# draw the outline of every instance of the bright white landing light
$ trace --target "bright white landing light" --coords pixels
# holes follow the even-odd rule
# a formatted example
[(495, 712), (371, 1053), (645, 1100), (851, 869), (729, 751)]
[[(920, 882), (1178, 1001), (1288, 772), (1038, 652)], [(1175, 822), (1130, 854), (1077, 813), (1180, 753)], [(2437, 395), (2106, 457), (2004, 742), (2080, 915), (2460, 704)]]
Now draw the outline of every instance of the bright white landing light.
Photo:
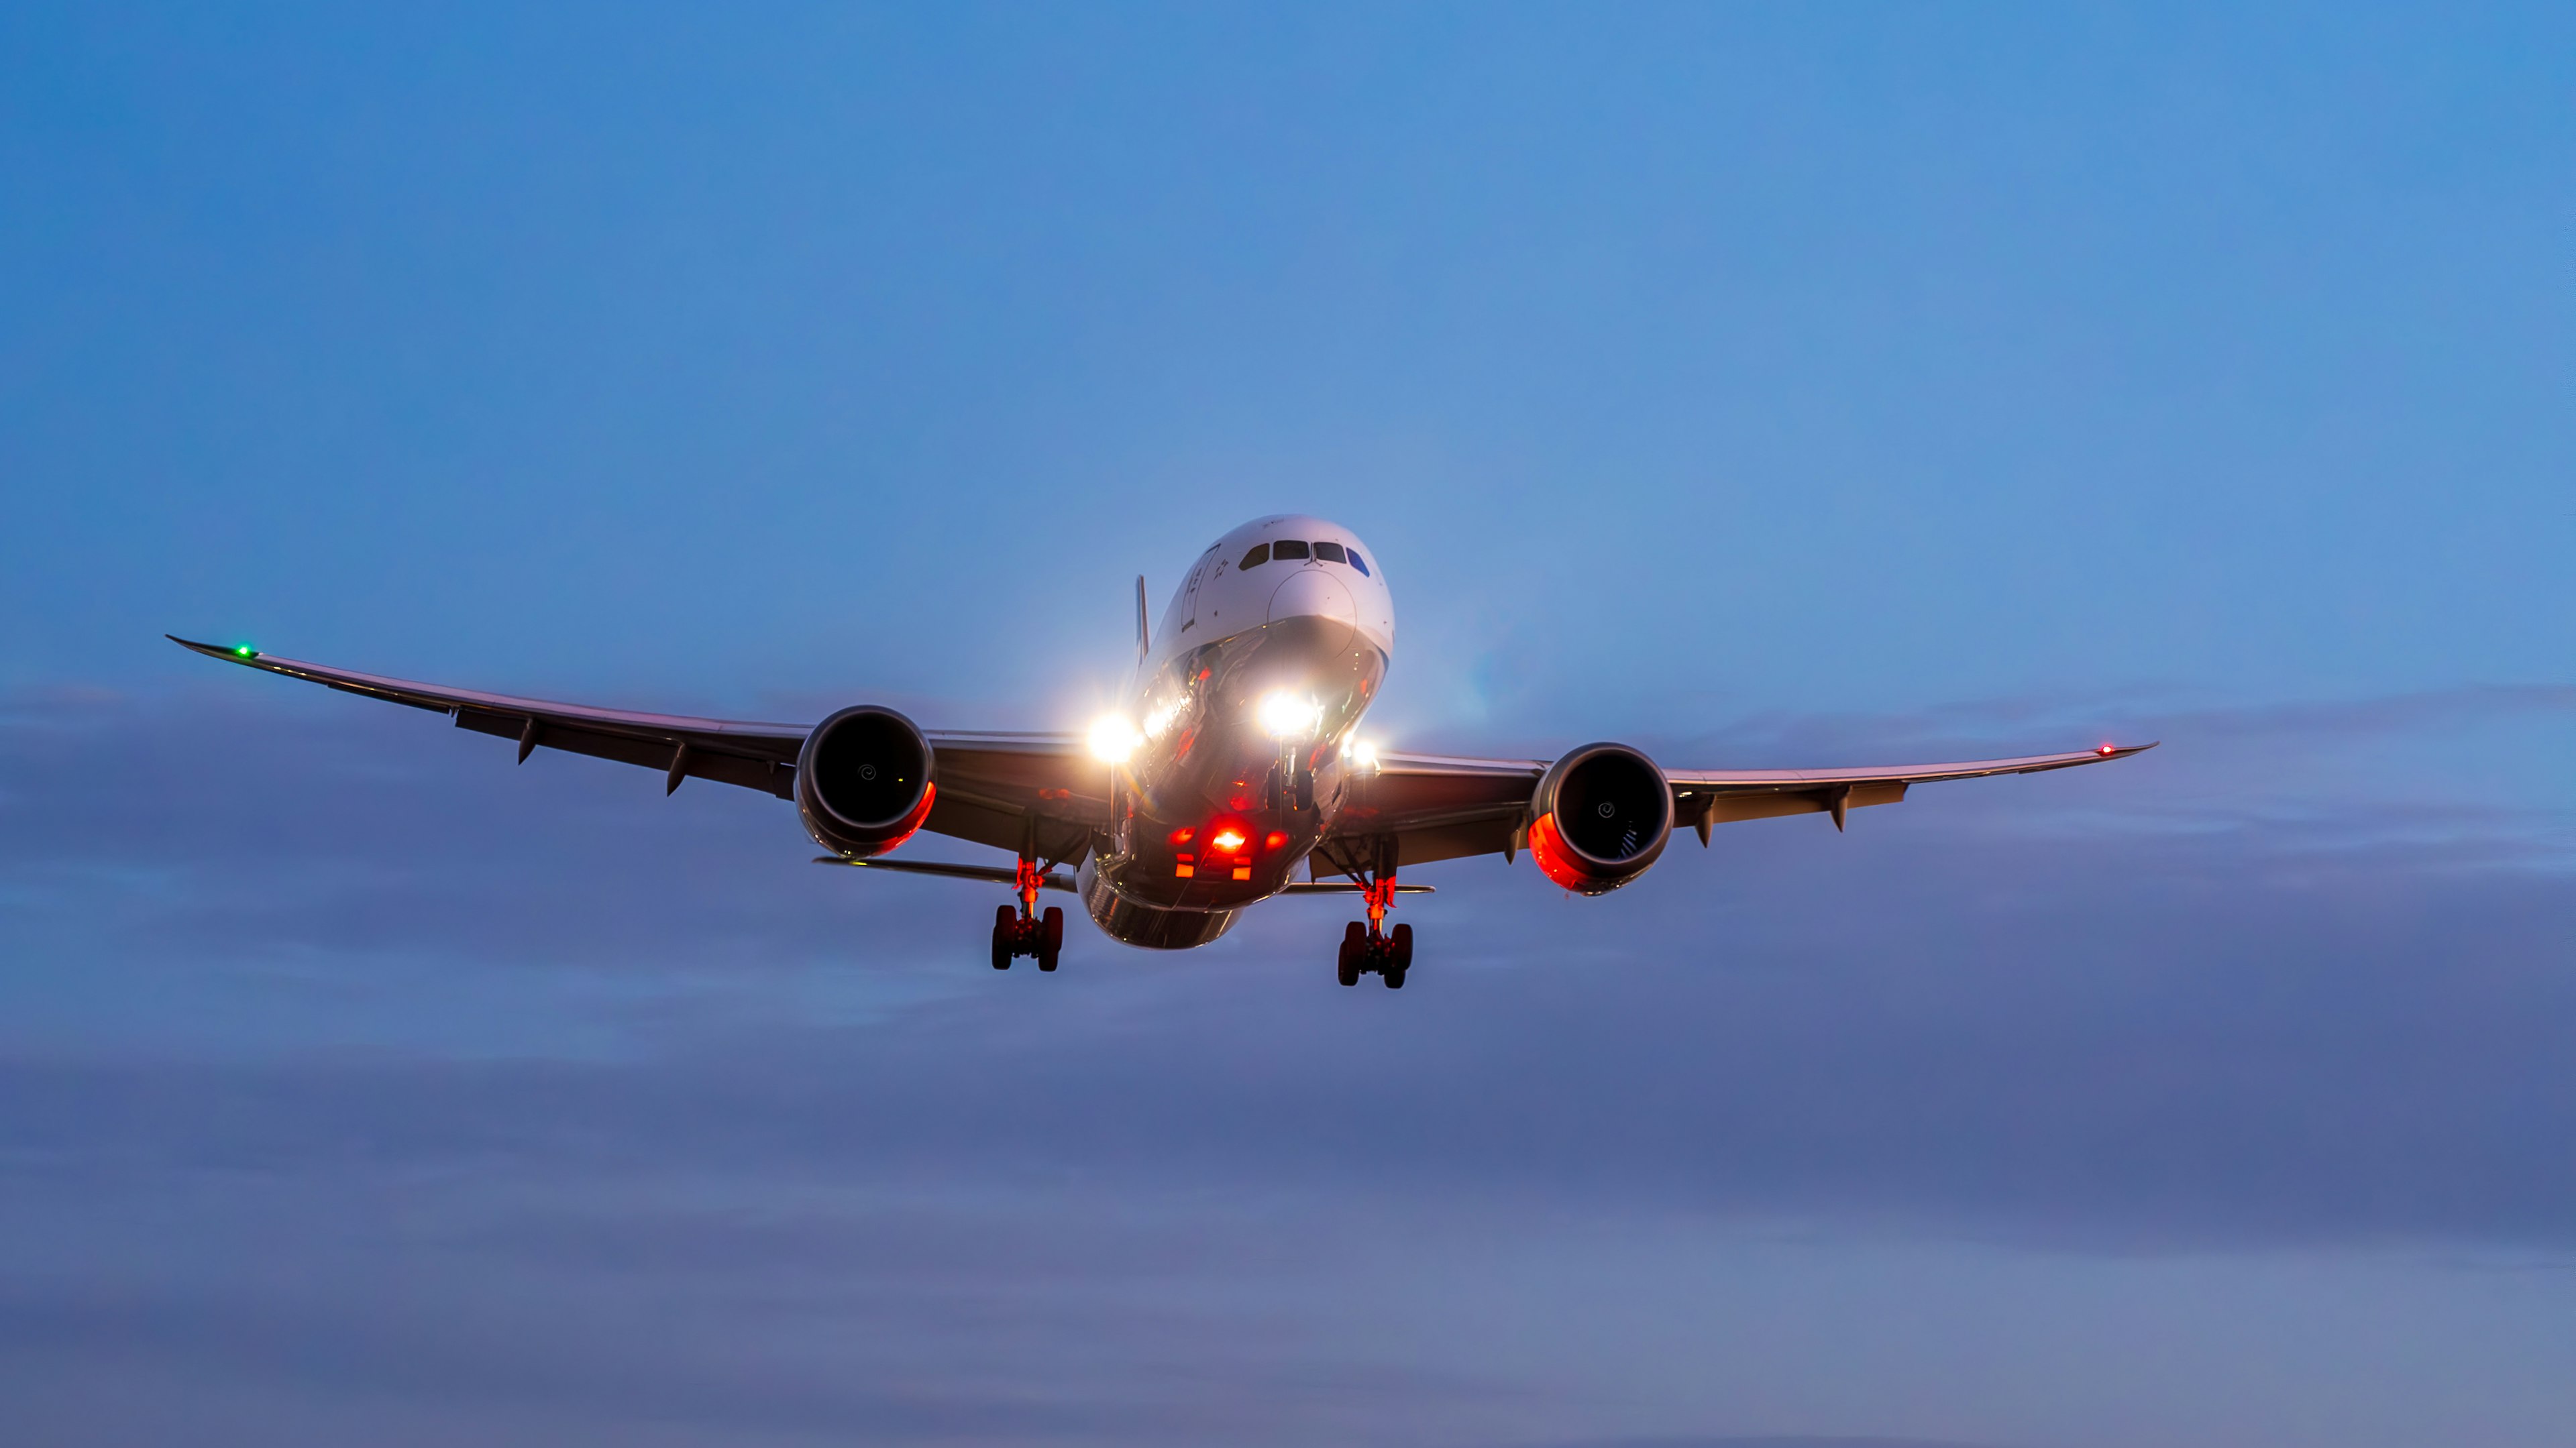
[(1142, 737), (1131, 723), (1122, 716), (1113, 714), (1104, 716), (1095, 723), (1088, 735), (1088, 745), (1094, 756), (1105, 762), (1115, 764), (1125, 762), (1142, 742)]
[(1353, 768), (1374, 773), (1379, 767), (1378, 750), (1374, 743), (1353, 736), (1346, 744), (1344, 750), (1345, 758)]
[(1257, 715), (1262, 728), (1275, 738), (1288, 739), (1310, 736), (1321, 723), (1322, 706), (1311, 698), (1280, 690), (1266, 695), (1258, 704)]

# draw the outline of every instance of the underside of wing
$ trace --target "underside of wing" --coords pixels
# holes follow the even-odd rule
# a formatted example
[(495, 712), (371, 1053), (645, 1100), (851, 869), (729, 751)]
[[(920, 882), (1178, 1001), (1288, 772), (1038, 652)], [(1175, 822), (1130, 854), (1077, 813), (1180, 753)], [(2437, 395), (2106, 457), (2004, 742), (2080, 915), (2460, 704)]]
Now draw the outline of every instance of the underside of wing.
[(938, 794), (923, 828), (933, 833), (1028, 855), (1050, 864), (1081, 864), (1095, 832), (1112, 824), (1109, 767), (1092, 756), (1078, 735), (1038, 733), (1021, 734), (929, 731), (935, 752)]
[[(1386, 754), (1376, 773), (1355, 778), (1332, 833), (1319, 845), (1312, 867), (1314, 877), (1367, 872), (1381, 843), (1391, 845), (1400, 866), (1493, 853), (1512, 855), (1522, 846), (1531, 800), (1550, 761)], [(1692, 826), (1703, 838), (1716, 823), (1807, 813), (1828, 813), (1840, 824), (1849, 809), (1902, 801), (1912, 784), (2054, 770), (2116, 760), (2156, 746), (2147, 743), (2023, 757), (1927, 764), (1796, 770), (1664, 770), (1673, 798), (1675, 827)]]
[(1316, 879), (1335, 873), (1360, 874), (1370, 868), (1377, 841), (1388, 840), (1401, 867), (1512, 850), (1532, 793), (1548, 762), (1391, 753), (1380, 756), (1376, 771), (1354, 777), (1332, 833), (1319, 845), (1312, 868)]
[[(796, 762), (812, 726), (625, 711), (477, 691), (371, 674), (171, 636), (174, 642), (205, 656), (351, 693), (449, 715), (459, 728), (516, 740), (522, 762), (537, 748), (556, 749), (660, 770), (670, 791), (687, 778), (703, 778), (794, 799)], [(923, 829), (1012, 851), (1032, 846), (1040, 858), (1078, 864), (1094, 827), (1108, 822), (1107, 773), (1073, 735), (924, 731), (935, 753), (938, 793)]]
[(536, 748), (550, 748), (663, 770), (672, 789), (684, 778), (699, 777), (793, 798), (794, 763), (809, 726), (622, 711), (483, 692), (375, 675), (171, 636), (173, 641), (199, 654), (342, 691), (447, 714), (460, 728), (517, 740), (522, 761)]
[(2126, 746), (2104, 744), (2088, 750), (1998, 759), (1924, 764), (1793, 770), (1665, 771), (1675, 796), (1676, 824), (1695, 824), (1704, 839), (1713, 824), (1806, 813), (1831, 813), (1839, 826), (1848, 809), (1903, 801), (1911, 784), (2051, 771), (2123, 758), (2156, 747), (2150, 744)]

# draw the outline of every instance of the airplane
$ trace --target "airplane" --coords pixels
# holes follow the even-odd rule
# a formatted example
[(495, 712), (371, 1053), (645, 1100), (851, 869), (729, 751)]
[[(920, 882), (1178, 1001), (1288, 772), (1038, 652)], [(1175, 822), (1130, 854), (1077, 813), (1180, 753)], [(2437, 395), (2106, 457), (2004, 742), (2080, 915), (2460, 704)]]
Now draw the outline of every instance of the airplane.
[[(1792, 770), (1666, 770), (1630, 744), (1589, 742), (1553, 760), (1461, 757), (1380, 750), (1358, 732), (1394, 658), (1394, 608), (1378, 556), (1349, 529), (1316, 517), (1278, 514), (1228, 531), (1194, 561), (1150, 631), (1144, 578), (1136, 584), (1137, 664), (1120, 706), (1080, 734), (928, 730), (881, 704), (852, 704), (809, 726), (630, 712), (478, 692), (355, 672), (231, 646), (167, 637), (208, 657), (448, 715), (459, 728), (516, 741), (519, 762), (545, 747), (664, 770), (667, 795), (691, 777), (755, 789), (792, 801), (826, 863), (1008, 884), (1019, 903), (997, 906), (990, 962), (999, 971), (1025, 956), (1052, 973), (1063, 949), (1063, 910), (1036, 907), (1042, 890), (1073, 893), (1104, 935), (1134, 947), (1181, 950), (1218, 940), (1247, 908), (1280, 894), (1355, 894), (1367, 919), (1347, 922), (1336, 971), (1343, 987), (1370, 973), (1401, 989), (1414, 959), (1410, 924), (1385, 925), (1398, 895), (1432, 888), (1398, 881), (1399, 868), (1498, 853), (1512, 864), (1525, 852), (1543, 877), (1566, 891), (1596, 897), (1634, 881), (1659, 860), (1677, 824), (1693, 828), (1705, 848), (1714, 824), (1822, 813), (1841, 831), (1851, 809), (1898, 803), (1914, 784), (2069, 768), (2128, 757), (2153, 743), (1957, 763)], [(1017, 853), (1014, 868), (888, 857), (923, 831)]]

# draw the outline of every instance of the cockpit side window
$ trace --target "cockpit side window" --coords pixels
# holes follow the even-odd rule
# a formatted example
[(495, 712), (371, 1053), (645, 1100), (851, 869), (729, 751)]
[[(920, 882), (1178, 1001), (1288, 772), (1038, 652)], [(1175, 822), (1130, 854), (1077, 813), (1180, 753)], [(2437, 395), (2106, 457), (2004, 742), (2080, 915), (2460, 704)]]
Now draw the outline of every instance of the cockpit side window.
[(1348, 560), (1351, 566), (1365, 576), (1369, 575), (1370, 571), (1361, 555), (1354, 549), (1349, 549), (1348, 554)]
[(1270, 544), (1264, 543), (1255, 546), (1248, 551), (1238, 565), (1238, 571), (1247, 571), (1270, 562), (1271, 550)]
[(1343, 563), (1347, 561), (1344, 548), (1340, 543), (1325, 541), (1318, 541), (1313, 544), (1313, 553), (1316, 560), (1335, 563)]
[(1272, 557), (1279, 560), (1296, 559), (1306, 559), (1309, 555), (1308, 543), (1300, 540), (1279, 540), (1272, 544)]

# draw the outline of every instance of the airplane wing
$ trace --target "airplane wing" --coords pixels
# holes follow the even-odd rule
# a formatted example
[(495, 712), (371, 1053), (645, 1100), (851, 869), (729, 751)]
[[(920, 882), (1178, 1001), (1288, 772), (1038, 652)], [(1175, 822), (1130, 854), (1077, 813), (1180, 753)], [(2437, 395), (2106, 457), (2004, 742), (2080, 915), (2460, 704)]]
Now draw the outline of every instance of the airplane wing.
[[(1392, 837), (1402, 866), (1490, 853), (1512, 856), (1525, 844), (1528, 802), (1552, 761), (1386, 753), (1374, 775), (1359, 776), (1332, 835), (1318, 849), (1315, 873), (1362, 871), (1375, 840)], [(2061, 769), (2122, 758), (2156, 746), (2152, 743), (2002, 759), (1925, 764), (1801, 770), (1666, 770), (1677, 826), (1695, 827), (1704, 845), (1716, 823), (1807, 813), (1829, 813), (1839, 829), (1849, 808), (1900, 802), (1912, 784)]]
[[(521, 763), (537, 748), (550, 748), (662, 770), (668, 793), (686, 778), (702, 778), (793, 798), (796, 759), (811, 725), (727, 720), (616, 710), (496, 694), (361, 673), (239, 648), (173, 637), (171, 641), (202, 655), (360, 695), (447, 714), (459, 728), (516, 740)], [(935, 750), (939, 791), (925, 830), (1015, 851), (1024, 844), (1035, 819), (1040, 853), (1059, 862), (1080, 863), (1093, 824), (1109, 818), (1107, 774), (1074, 735), (924, 731)]]

